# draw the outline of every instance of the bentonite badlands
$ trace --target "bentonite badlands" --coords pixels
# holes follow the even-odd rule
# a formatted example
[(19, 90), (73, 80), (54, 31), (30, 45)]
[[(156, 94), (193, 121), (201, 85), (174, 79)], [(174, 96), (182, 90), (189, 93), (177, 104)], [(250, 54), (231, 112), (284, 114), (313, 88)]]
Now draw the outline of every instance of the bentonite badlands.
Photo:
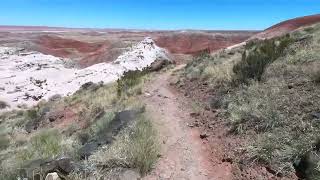
[(151, 38), (146, 38), (118, 57), (114, 62), (102, 63), (96, 64), (83, 69), (77, 69), (73, 67), (68, 67), (68, 62), (69, 60), (48, 55), (37, 52), (25, 52), (21, 49), (17, 48), (0, 47), (0, 68), (1, 72), (0, 77), (0, 97), (9, 104), (11, 108), (20, 107), (24, 105), (30, 106), (34, 105), (42, 99), (47, 99), (54, 95), (68, 96), (78, 90), (80, 86), (88, 82), (101, 83), (107, 83), (117, 80), (125, 71), (132, 70), (141, 69), (148, 66), (157, 59), (169, 59), (166, 50), (158, 47)]

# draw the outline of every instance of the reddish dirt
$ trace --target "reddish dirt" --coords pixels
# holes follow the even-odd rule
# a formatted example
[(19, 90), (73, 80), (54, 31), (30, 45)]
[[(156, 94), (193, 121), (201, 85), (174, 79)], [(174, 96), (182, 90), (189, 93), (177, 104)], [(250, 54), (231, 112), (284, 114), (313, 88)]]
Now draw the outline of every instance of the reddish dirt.
[(43, 35), (38, 38), (35, 42), (37, 44), (41, 47), (39, 51), (46, 54), (49, 54), (60, 57), (67, 57), (73, 53), (72, 51), (76, 51), (79, 53), (91, 53), (96, 51), (102, 47), (104, 45), (95, 43), (89, 43), (71, 39), (66, 39), (56, 36)]
[(148, 112), (154, 117), (154, 122), (159, 132), (162, 145), (161, 157), (153, 171), (146, 177), (144, 179), (150, 180), (165, 179), (177, 179), (196, 180), (217, 179), (225, 177), (230, 180), (230, 166), (223, 164), (213, 164), (210, 157), (210, 152), (207, 143), (207, 139), (200, 139), (200, 133), (198, 129), (192, 129), (187, 126), (191, 119), (189, 115), (190, 109), (191, 108), (183, 99), (179, 99), (176, 93), (170, 88), (169, 83), (170, 76), (169, 73), (164, 73), (159, 75), (143, 90), (146, 94), (145, 97), (142, 97), (142, 101), (146, 103)]
[[(293, 174), (288, 177), (279, 177), (271, 172), (268, 167), (261, 164), (250, 161), (246, 157), (246, 152), (240, 147), (244, 147), (251, 140), (246, 137), (234, 135), (230, 133), (228, 124), (222, 116), (218, 109), (214, 109), (210, 108), (209, 103), (210, 98), (216, 96), (215, 90), (210, 88), (207, 83), (200, 81), (196, 81), (184, 80), (182, 84), (175, 86), (180, 92), (179, 94), (183, 94), (186, 102), (198, 102), (200, 107), (198, 111), (192, 114), (194, 119), (190, 126), (196, 129), (208, 136), (206, 145), (210, 151), (208, 158), (210, 158), (212, 162), (215, 174), (215, 175), (224, 172), (229, 175), (223, 175), (215, 179), (230, 180), (228, 179), (246, 180), (251, 179), (253, 180), (258, 179), (267, 180), (271, 179), (280, 180), (280, 179), (291, 180), (297, 179), (297, 177)], [(221, 171), (218, 170), (223, 167)]]
[(62, 38), (57, 36), (49, 35), (43, 35), (38, 38), (34, 41), (37, 45), (37, 51), (45, 54), (49, 54), (54, 56), (66, 58), (76, 59), (78, 64), (81, 67), (87, 67), (98, 63), (105, 62), (109, 62), (114, 60), (122, 53), (117, 47), (113, 47), (112, 43), (108, 41), (104, 41), (95, 43), (90, 43), (82, 41), (71, 39)]
[(320, 14), (315, 15), (307, 16), (306, 16), (288, 20), (275, 25), (258, 34), (255, 36), (252, 37), (254, 38), (270, 38), (274, 37), (279, 36), (297, 29), (301, 27), (311, 25), (320, 22)]
[(155, 39), (157, 45), (164, 48), (168, 49), (171, 53), (178, 54), (196, 54), (205, 50), (209, 50), (211, 52), (217, 51), (217, 50), (231, 46), (242, 42), (246, 40), (251, 37), (254, 33), (246, 33), (222, 34), (216, 33), (218, 34), (200, 33), (191, 33), (188, 32), (184, 33), (175, 33), (168, 35), (164, 35), (160, 36)]

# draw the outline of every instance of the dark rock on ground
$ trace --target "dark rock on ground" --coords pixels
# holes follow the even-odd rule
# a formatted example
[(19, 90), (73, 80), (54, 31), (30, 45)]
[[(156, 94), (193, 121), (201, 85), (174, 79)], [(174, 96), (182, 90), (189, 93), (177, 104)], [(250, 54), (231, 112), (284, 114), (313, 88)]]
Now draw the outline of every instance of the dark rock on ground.
[(320, 173), (317, 169), (318, 165), (318, 162), (320, 162), (320, 153), (316, 151), (311, 151), (302, 156), (300, 160), (294, 164), (294, 166), (296, 170), (296, 174), (299, 178), (304, 179), (311, 179), (311, 180), (320, 178)]
[(64, 177), (66, 176), (74, 170), (74, 165), (71, 158), (69, 157), (59, 157), (61, 158), (53, 159), (47, 159), (45, 160), (41, 159), (33, 161), (25, 165), (21, 170), (20, 175), (24, 177), (26, 177), (30, 179), (43, 179), (49, 173), (54, 172), (58, 172), (59, 176)]
[(98, 83), (98, 84), (91, 82), (86, 82), (88, 83), (84, 83), (80, 88), (80, 90), (86, 90), (95, 91), (104, 84), (102, 83)]
[(64, 116), (64, 111), (51, 111), (53, 112), (49, 112), (47, 115), (47, 119), (51, 122), (53, 122), (59, 119), (62, 119), (65, 115)]
[(167, 59), (161, 58), (160, 58), (158, 59), (151, 64), (148, 68), (148, 70), (152, 72), (154, 71), (158, 71), (170, 64), (173, 63)]
[(10, 106), (5, 102), (3, 101), (0, 101), (0, 109), (4, 109), (8, 107)]
[(201, 133), (200, 136), (201, 139), (204, 139), (208, 137), (208, 134), (206, 133)]
[(62, 97), (62, 96), (58, 94), (54, 95), (49, 98), (49, 101), (54, 102), (58, 101), (63, 98)]
[(209, 101), (210, 108), (214, 109), (218, 109), (222, 107), (223, 103), (222, 101), (222, 97), (216, 96), (212, 97), (211, 97)]
[(311, 115), (313, 118), (320, 119), (320, 112), (315, 112), (311, 113)]

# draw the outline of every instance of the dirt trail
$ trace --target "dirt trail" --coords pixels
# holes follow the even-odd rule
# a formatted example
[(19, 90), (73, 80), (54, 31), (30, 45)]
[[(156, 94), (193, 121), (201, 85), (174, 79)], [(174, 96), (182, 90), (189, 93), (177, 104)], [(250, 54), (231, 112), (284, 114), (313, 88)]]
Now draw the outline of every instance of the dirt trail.
[(159, 75), (144, 89), (145, 97), (143, 101), (147, 104), (147, 109), (155, 121), (158, 126), (161, 141), (163, 142), (161, 157), (154, 170), (146, 177), (143, 179), (152, 180), (162, 180), (169, 179), (178, 180), (182, 179), (189, 180), (225, 179), (229, 176), (226, 172), (214, 172), (218, 169), (213, 168), (212, 162), (210, 159), (210, 152), (205, 140), (200, 139), (200, 134), (198, 129), (188, 127), (188, 123), (192, 121), (190, 117), (191, 107), (186, 103), (187, 101), (181, 97), (171, 88), (169, 84), (171, 76), (171, 72), (167, 72)]

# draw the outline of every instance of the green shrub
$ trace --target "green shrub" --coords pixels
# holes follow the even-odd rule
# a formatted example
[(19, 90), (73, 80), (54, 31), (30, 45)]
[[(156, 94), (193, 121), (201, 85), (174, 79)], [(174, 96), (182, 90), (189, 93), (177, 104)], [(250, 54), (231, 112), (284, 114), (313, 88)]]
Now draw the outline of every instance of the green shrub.
[(33, 150), (41, 157), (53, 157), (57, 155), (61, 152), (61, 141), (62, 139), (60, 133), (57, 131), (59, 130), (47, 130), (43, 131), (31, 138), (31, 142), (30, 143), (32, 147)]
[(26, 113), (26, 118), (30, 120), (34, 120), (38, 118), (39, 118), (40, 114), (39, 116), (39, 112), (35, 109), (29, 109), (31, 110), (27, 110)]
[(99, 119), (92, 125), (90, 131), (91, 129), (91, 134), (94, 135), (98, 134), (106, 130), (108, 127), (110, 123), (114, 118), (115, 114), (112, 112), (108, 112), (110, 113), (107, 113), (102, 117)]
[(147, 119), (143, 117), (139, 119), (137, 123), (134, 131), (131, 138), (130, 145), (131, 148), (130, 153), (130, 161), (132, 162), (133, 166), (139, 169), (141, 174), (145, 174), (149, 171), (150, 171), (152, 167), (158, 158), (159, 148), (159, 144), (157, 140), (157, 135), (155, 130), (150, 120)]
[(148, 119), (141, 115), (132, 126), (130, 126), (119, 134), (114, 142), (106, 147), (101, 149), (91, 156), (90, 157), (89, 161), (94, 164), (103, 164), (105, 168), (110, 169), (117, 167), (130, 168), (135, 168), (139, 170), (142, 175), (143, 175), (150, 171), (152, 167), (158, 158), (159, 148), (160, 147), (159, 142), (157, 138), (157, 133), (153, 126), (152, 122)]
[(58, 130), (52, 129), (48, 130), (43, 130), (39, 132), (31, 138), (30, 143), (25, 151), (21, 152), (23, 154), (20, 154), (20, 159), (24, 161), (33, 159), (34, 158), (52, 158), (59, 155), (62, 151), (62, 138)]
[(232, 130), (233, 131), (240, 134), (247, 132), (247, 130), (253, 130), (257, 132), (265, 132), (277, 126), (281, 125), (280, 117), (280, 113), (277, 107), (277, 101), (274, 99), (278, 97), (274, 95), (279, 92), (279, 88), (277, 86), (268, 88), (256, 82), (249, 86), (243, 87), (243, 90), (231, 95), (233, 96), (229, 98), (230, 103), (228, 106), (228, 111), (230, 115)]
[(128, 94), (130, 90), (131, 89), (141, 83), (143, 75), (144, 77), (148, 71), (145, 69), (141, 71), (140, 70), (130, 71), (125, 72), (121, 78), (117, 80), (117, 93), (118, 97), (121, 97), (123, 95), (128, 95)]
[(233, 80), (236, 85), (240, 83), (245, 83), (247, 84), (250, 80), (254, 80), (261, 81), (262, 75), (267, 65), (271, 63), (283, 55), (284, 51), (293, 41), (289, 35), (279, 38), (273, 39), (260, 41), (248, 44), (246, 50), (242, 56), (242, 60), (236, 64), (233, 68), (234, 76)]

